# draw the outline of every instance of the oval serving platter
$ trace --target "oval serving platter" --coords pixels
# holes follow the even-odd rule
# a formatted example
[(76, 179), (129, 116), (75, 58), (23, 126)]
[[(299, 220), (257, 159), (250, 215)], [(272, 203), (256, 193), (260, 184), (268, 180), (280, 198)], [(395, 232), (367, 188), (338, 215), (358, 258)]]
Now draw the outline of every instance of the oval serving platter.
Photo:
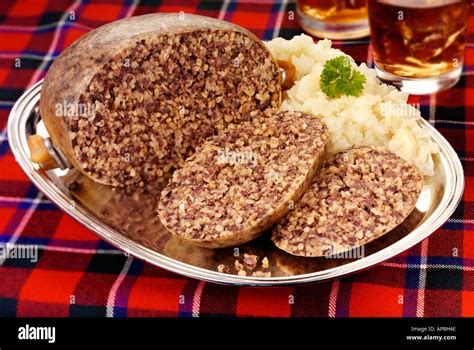
[[(48, 136), (38, 111), (42, 80), (24, 93), (12, 108), (8, 123), (8, 135), (10, 146), (20, 166), (40, 191), (65, 212), (109, 243), (136, 257), (173, 272), (201, 280), (223, 284), (268, 286), (305, 283), (328, 280), (360, 271), (380, 263), (408, 249), (427, 237), (443, 224), (454, 212), (462, 196), (464, 188), (464, 176), (461, 163), (457, 155), (446, 139), (427, 122), (420, 117), (420, 123), (431, 132), (432, 138), (440, 147), (440, 152), (435, 158), (435, 176), (427, 178), (415, 209), (403, 223), (384, 236), (366, 245), (351, 257), (327, 258), (307, 258), (292, 256), (274, 247), (268, 233), (251, 242), (236, 248), (211, 250), (190, 245), (172, 236), (163, 228), (155, 211), (162, 187), (142, 189), (119, 189), (95, 183), (74, 170), (51, 170), (45, 171), (30, 161), (27, 137), (32, 134), (38, 134), (44, 137)], [(268, 258), (271, 277), (239, 276), (234, 267), (237, 253), (241, 257), (246, 253)], [(231, 273), (219, 273), (216, 267), (221, 264), (229, 265)]]

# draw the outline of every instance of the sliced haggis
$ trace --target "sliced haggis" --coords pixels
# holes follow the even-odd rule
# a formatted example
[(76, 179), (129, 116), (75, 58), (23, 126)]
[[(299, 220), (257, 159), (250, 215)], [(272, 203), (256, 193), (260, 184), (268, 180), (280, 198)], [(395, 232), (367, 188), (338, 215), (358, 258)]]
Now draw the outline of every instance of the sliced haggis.
[(415, 167), (388, 150), (367, 146), (347, 150), (336, 155), (324, 164), (314, 182), (296, 205), (293, 211), (274, 229), (272, 238), (277, 247), (293, 255), (312, 257), (339, 254), (367, 243), (385, 234), (400, 224), (414, 209), (422, 188), (423, 178)]
[(252, 121), (230, 126), (219, 135), (212, 138), (201, 146), (194, 155), (187, 159), (183, 167), (174, 172), (173, 177), (161, 195), (158, 211), (161, 220), (167, 230), (191, 243), (204, 247), (215, 248), (234, 246), (251, 240), (285, 216), (312, 181), (322, 160), (328, 138), (327, 128), (317, 117), (298, 112), (280, 112), (273, 110), (262, 112), (252, 112)]

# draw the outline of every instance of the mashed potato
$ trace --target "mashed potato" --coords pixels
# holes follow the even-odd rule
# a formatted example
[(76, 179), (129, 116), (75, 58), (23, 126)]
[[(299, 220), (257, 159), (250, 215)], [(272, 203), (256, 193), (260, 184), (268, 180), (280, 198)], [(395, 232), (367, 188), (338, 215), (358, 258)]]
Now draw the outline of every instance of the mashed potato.
[(320, 77), (326, 61), (341, 55), (346, 55), (342, 51), (331, 48), (331, 40), (321, 40), (315, 45), (312, 38), (304, 34), (289, 40), (278, 38), (266, 43), (268, 47), (276, 59), (290, 62), (296, 67), (295, 85), (286, 92), (281, 108), (287, 110), (297, 110), (313, 114), (323, 119), (332, 135), (328, 148), (330, 155), (334, 154), (354, 145), (373, 145), (385, 147), (417, 166), (423, 175), (431, 176), (434, 172), (434, 166), (432, 156), (439, 151), (438, 146), (431, 140), (430, 132), (419, 124), (420, 111), (407, 103), (408, 95), (390, 86), (381, 83), (377, 78), (373, 69), (369, 69), (364, 63), (358, 67), (349, 55), (354, 69), (358, 69), (366, 78), (363, 92), (359, 97), (347, 96), (331, 99), (322, 92), (320, 86)]

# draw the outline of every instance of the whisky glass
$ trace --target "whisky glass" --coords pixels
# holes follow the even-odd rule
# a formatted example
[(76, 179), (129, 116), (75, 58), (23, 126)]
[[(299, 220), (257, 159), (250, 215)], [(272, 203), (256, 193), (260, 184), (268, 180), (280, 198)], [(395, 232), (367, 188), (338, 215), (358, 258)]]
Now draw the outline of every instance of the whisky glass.
[(300, 26), (307, 32), (318, 37), (339, 40), (360, 38), (369, 35), (369, 30), (367, 6), (367, 0), (297, 0), (297, 16)]
[(372, 46), (376, 73), (381, 80), (399, 87), (403, 91), (416, 95), (430, 94), (450, 88), (459, 81), (462, 71), (470, 7), (470, 0), (368, 0), (368, 7)]

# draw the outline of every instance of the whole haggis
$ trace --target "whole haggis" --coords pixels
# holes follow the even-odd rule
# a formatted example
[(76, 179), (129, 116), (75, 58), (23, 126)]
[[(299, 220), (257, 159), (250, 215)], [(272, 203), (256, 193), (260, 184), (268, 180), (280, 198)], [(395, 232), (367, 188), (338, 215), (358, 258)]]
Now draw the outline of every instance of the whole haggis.
[(206, 138), (218, 133), (230, 124), (249, 119), (249, 112), (279, 106), (281, 98), (280, 76), (277, 64), (261, 41), (248, 31), (236, 25), (215, 19), (190, 14), (151, 14), (122, 20), (105, 25), (83, 36), (66, 49), (54, 62), (45, 79), (41, 92), (40, 111), (53, 144), (59, 146), (73, 166), (96, 181), (116, 186), (145, 183), (160, 180), (183, 163)]

